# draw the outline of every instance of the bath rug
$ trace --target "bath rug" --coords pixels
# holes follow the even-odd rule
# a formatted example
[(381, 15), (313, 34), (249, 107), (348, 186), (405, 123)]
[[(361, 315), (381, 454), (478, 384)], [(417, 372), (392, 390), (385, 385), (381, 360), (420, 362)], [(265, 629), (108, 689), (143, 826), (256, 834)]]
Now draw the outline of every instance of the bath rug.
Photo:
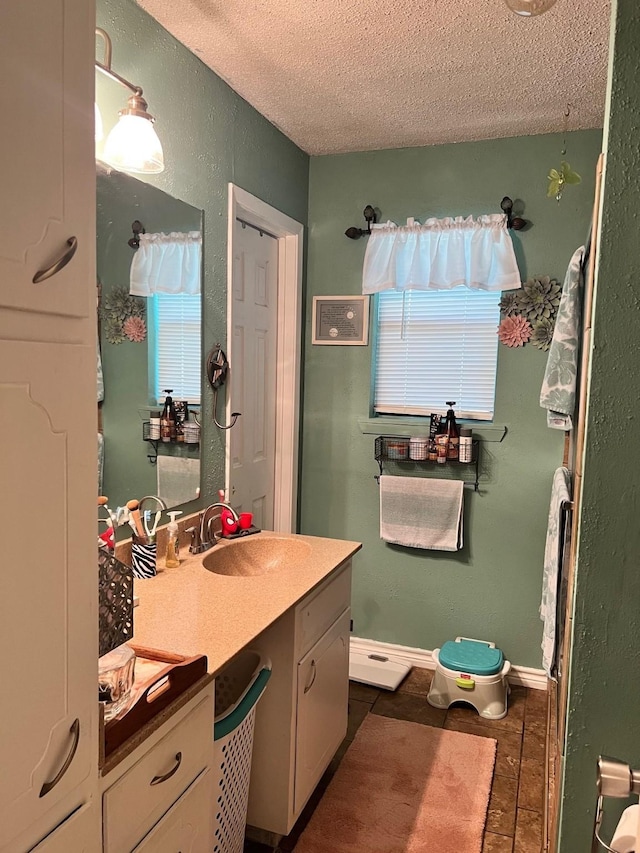
[(496, 740), (369, 714), (361, 726), (295, 848), (295, 853), (441, 853), (481, 853), (497, 745)]

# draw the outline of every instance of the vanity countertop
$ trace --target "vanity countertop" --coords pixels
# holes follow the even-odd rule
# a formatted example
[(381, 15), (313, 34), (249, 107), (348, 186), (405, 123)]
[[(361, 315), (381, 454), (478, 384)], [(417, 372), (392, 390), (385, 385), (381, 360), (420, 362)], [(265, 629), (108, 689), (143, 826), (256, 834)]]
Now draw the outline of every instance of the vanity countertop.
[[(288, 560), (286, 565), (270, 573), (251, 576), (228, 576), (216, 574), (204, 568), (202, 562), (212, 551), (197, 556), (181, 550), (182, 562), (178, 568), (160, 569), (154, 578), (135, 581), (135, 591), (140, 599), (134, 613), (134, 644), (188, 655), (207, 654), (209, 672), (215, 674), (232, 658), (361, 548), (361, 543), (302, 535), (262, 532), (249, 538), (272, 537), (304, 541), (310, 545), (310, 552), (302, 558)], [(232, 547), (236, 543), (222, 540), (211, 550)]]

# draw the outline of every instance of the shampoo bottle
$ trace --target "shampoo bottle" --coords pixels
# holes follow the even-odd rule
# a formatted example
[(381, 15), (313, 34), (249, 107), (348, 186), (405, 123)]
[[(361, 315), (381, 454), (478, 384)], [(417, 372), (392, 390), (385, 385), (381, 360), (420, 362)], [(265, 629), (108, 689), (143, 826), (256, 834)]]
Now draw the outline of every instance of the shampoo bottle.
[(455, 402), (447, 401), (448, 408), (447, 412), (444, 432), (448, 435), (447, 459), (452, 460), (458, 460), (459, 452), (459, 429), (455, 417), (453, 406), (455, 406)]
[(176, 521), (176, 516), (182, 514), (182, 511), (170, 511), (168, 514), (170, 518), (170, 522), (167, 528), (167, 535), (168, 535), (165, 559), (165, 568), (174, 568), (180, 566), (179, 551), (179, 534), (178, 525)]

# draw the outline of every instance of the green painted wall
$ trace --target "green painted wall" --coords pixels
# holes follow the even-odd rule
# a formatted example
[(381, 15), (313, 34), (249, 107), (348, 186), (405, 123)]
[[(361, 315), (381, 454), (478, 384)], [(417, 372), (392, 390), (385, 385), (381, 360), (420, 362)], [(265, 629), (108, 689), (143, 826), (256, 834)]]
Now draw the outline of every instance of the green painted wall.
[(353, 587), (355, 635), (429, 649), (459, 635), (495, 640), (515, 664), (540, 667), (541, 624), (538, 617), (545, 536), (552, 474), (562, 459), (562, 433), (547, 429), (545, 414), (537, 402), (547, 356), (531, 346), (514, 351), (500, 345), (495, 422), (509, 427), (504, 442), (484, 445), (482, 493), (466, 495), (465, 548), (455, 555), (387, 546), (379, 539), (379, 503), (372, 435), (362, 435), (357, 422), (369, 414), (371, 347), (322, 347), (309, 344), (312, 295), (359, 293), (365, 238), (355, 243), (343, 236), (347, 226), (363, 224), (362, 211), (367, 202), (379, 207), (384, 221), (496, 212), (504, 194), (525, 201), (524, 215), (534, 226), (513, 236), (522, 275), (549, 274), (562, 280), (572, 252), (585, 240), (592, 208), (595, 163), (602, 143), (599, 130), (571, 134), (568, 138), (568, 160), (584, 178), (582, 185), (570, 187), (560, 205), (546, 198), (546, 176), (550, 167), (559, 163), (562, 136), (554, 135), (312, 158), (310, 175), (309, 242), (302, 468), (301, 520), (303, 532), (363, 541), (364, 547), (357, 561)]
[[(112, 69), (143, 89), (164, 148), (166, 170), (158, 176), (144, 176), (144, 180), (204, 211), (204, 260), (203, 343), (206, 352), (217, 342), (226, 342), (226, 255), (228, 182), (233, 182), (305, 225), (307, 220), (309, 157), (305, 154), (131, 0), (97, 0), (97, 25), (107, 30), (113, 41)], [(224, 437), (205, 416), (202, 447), (203, 456), (202, 501), (213, 496), (224, 483)], [(98, 91), (106, 135), (116, 119), (115, 111), (126, 104), (127, 91), (113, 81), (100, 81)], [(211, 396), (207, 387), (203, 401), (205, 413), (211, 410)], [(96, 58), (101, 58), (100, 44), (97, 40)]]
[[(561, 853), (589, 850), (595, 802), (595, 766), (598, 754), (616, 756), (638, 768), (640, 764), (640, 727), (637, 722), (640, 697), (638, 637), (640, 633), (640, 540), (637, 449), (640, 445), (638, 402), (640, 398), (639, 287), (640, 244), (638, 239), (637, 212), (640, 201), (640, 150), (637, 143), (640, 126), (640, 71), (637, 48), (640, 38), (640, 8), (635, 0), (618, 0), (614, 5), (614, 25), (610, 65), (608, 125), (605, 129), (606, 170), (604, 178), (600, 246), (597, 273), (583, 495), (578, 555), (563, 807), (561, 825)], [(616, 804), (608, 800), (608, 812), (615, 812)]]
[[(142, 440), (142, 417), (150, 403), (148, 375), (148, 339), (138, 344), (126, 340), (116, 345), (107, 342), (104, 321), (101, 325), (101, 348), (105, 390), (105, 398), (101, 408), (105, 449), (103, 493), (108, 496), (111, 507), (124, 506), (129, 499), (157, 493), (156, 467), (149, 462), (147, 455), (153, 452), (152, 446)], [(97, 229), (97, 274), (102, 286), (102, 302), (114, 287), (128, 287), (133, 251), (127, 244), (132, 235), (131, 223), (138, 218), (149, 233), (202, 231), (201, 211), (132, 176), (115, 172), (109, 175), (98, 173), (97, 180), (96, 225)], [(159, 447), (159, 453), (192, 458), (199, 456), (199, 447), (195, 445), (167, 445)]]

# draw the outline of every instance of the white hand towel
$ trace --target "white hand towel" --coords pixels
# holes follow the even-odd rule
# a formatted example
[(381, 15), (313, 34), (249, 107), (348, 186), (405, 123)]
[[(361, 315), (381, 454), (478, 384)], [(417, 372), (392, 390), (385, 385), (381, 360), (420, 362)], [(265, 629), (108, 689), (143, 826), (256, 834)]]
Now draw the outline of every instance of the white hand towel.
[(419, 477), (396, 477), (382, 474), (380, 478), (380, 535), (384, 541), (409, 547), (432, 550), (457, 551), (463, 547), (463, 482)]

